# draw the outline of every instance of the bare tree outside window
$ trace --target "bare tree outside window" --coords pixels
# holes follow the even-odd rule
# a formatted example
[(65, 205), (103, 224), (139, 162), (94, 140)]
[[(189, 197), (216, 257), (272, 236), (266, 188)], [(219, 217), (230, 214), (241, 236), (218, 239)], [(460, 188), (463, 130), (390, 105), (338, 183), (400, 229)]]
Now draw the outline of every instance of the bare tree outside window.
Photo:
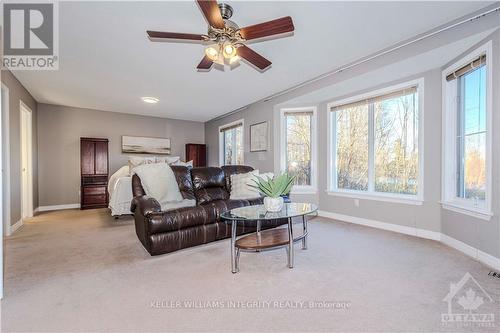
[(397, 194), (416, 195), (418, 191), (419, 152), (418, 141), (418, 96), (416, 87), (414, 87), (384, 95), (375, 97), (336, 107), (333, 111), (335, 115), (336, 169), (336, 188), (339, 189)]
[(243, 147), (243, 125), (237, 126), (226, 129), (222, 129), (221, 134), (223, 137), (223, 147), (224, 165), (228, 165), (243, 164), (243, 156), (244, 152)]
[(368, 190), (368, 105), (364, 104), (342, 110), (336, 111), (337, 131), (337, 187), (340, 189), (359, 190), (364, 191)]
[(418, 175), (418, 123), (416, 94), (414, 93), (394, 98), (379, 101), (374, 104), (375, 114), (375, 191), (380, 192), (407, 194), (417, 195)]
[(286, 169), (288, 174), (295, 177), (295, 185), (304, 186), (311, 185), (311, 150), (312, 120), (313, 112), (291, 112), (289, 113), (285, 113), (286, 137)]

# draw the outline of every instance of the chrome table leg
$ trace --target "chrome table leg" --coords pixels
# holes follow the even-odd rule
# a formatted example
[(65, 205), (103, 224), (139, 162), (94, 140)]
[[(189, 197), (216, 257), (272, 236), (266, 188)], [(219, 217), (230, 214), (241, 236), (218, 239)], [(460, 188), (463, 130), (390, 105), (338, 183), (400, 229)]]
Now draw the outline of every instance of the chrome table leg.
[(236, 252), (236, 245), (235, 247), (236, 237), (237, 221), (233, 220), (231, 222), (231, 229), (232, 227), (231, 234), (231, 263), (232, 273), (237, 273), (239, 269), (238, 266), (237, 260), (238, 260)]
[(306, 250), (307, 248), (307, 237), (308, 239), (307, 230), (307, 219), (305, 215), (302, 216), (303, 222), (303, 231), (305, 235), (303, 239), (302, 240), (302, 249)]
[[(257, 230), (256, 228), (257, 237), (260, 238), (261, 224), (261, 220), (257, 220)], [(254, 250), (257, 252), (261, 252), (261, 250), (259, 249)]]
[(240, 248), (237, 248), (236, 255), (236, 260), (235, 264), (236, 268), (236, 272), (239, 272), (239, 268), (240, 252)]
[(288, 266), (289, 268), (293, 268), (294, 262), (293, 243), (293, 235), (292, 222), (292, 218), (288, 218), (288, 234), (289, 238), (288, 253)]

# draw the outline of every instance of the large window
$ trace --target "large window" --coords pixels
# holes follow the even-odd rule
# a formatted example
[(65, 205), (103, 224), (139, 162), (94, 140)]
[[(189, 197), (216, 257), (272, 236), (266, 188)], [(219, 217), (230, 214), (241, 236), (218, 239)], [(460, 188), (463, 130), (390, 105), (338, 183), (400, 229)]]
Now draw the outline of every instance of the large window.
[(331, 144), (330, 182), (329, 186), (330, 192), (340, 194), (361, 194), (395, 196), (402, 196), (406, 199), (417, 199), (420, 193), (419, 171), (420, 167), (419, 148), (419, 88), (423, 85), (420, 81), (382, 90), (374, 93), (335, 103), (329, 105), (330, 112)]
[(282, 145), (281, 149), (282, 153), (281, 169), (291, 175), (295, 176), (295, 181), (293, 190), (296, 192), (305, 191), (315, 191), (316, 183), (315, 154), (316, 144), (315, 140), (316, 116), (316, 108), (299, 108), (297, 109), (285, 109), (281, 111), (282, 129)]
[(220, 165), (239, 165), (244, 164), (243, 155), (244, 157), (243, 132), (243, 122), (242, 120), (220, 127), (219, 131), (220, 133)]
[(485, 46), (443, 72), (444, 96), (444, 115), (443, 122), (448, 125), (443, 127), (444, 144), (443, 177), (443, 204), (445, 208), (456, 209), (469, 214), (473, 212), (480, 217), (489, 218), (491, 214), (490, 195), (490, 173), (489, 168), (491, 131), (488, 129), (491, 121), (490, 109), (487, 98), (489, 89), (488, 70), (489, 47)]

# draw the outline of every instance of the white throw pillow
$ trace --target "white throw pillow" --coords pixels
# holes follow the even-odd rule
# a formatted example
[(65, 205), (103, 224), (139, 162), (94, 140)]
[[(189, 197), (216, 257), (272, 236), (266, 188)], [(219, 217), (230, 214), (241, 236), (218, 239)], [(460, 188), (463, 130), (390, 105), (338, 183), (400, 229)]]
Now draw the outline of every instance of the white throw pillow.
[(248, 173), (231, 175), (231, 188), (230, 199), (235, 200), (247, 199), (251, 199), (260, 197), (260, 194), (258, 190), (252, 186), (256, 185), (254, 181), (259, 174), (259, 170), (255, 170)]
[(153, 164), (143, 164), (133, 169), (133, 172), (139, 176), (146, 195), (153, 197), (160, 203), (162, 210), (167, 210), (169, 203), (175, 202), (179, 202), (183, 200), (182, 194), (180, 192), (174, 173), (168, 164), (164, 163), (157, 163)]
[(274, 173), (270, 172), (266, 172), (268, 173), (263, 173), (259, 174), (259, 177), (262, 178), (267, 181), (274, 178)]

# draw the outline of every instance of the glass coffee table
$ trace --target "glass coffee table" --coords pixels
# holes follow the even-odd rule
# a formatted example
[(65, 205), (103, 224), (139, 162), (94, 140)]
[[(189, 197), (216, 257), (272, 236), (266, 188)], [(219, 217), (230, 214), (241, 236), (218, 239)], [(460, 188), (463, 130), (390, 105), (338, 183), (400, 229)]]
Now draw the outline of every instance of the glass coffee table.
[[(288, 267), (293, 269), (294, 253), (293, 246), (294, 242), (302, 241), (302, 248), (307, 250), (307, 215), (317, 212), (317, 205), (306, 203), (285, 203), (281, 211), (277, 212), (268, 212), (263, 205), (247, 206), (233, 209), (222, 213), (221, 219), (231, 224), (231, 265), (232, 273), (237, 273), (239, 270), (239, 263), (240, 251), (246, 251), (257, 252), (270, 249), (285, 247), (287, 250)], [(236, 233), (238, 223), (243, 223), (246, 221), (257, 221), (257, 231), (237, 238)], [(287, 229), (278, 227), (261, 231), (261, 222), (264, 220), (273, 220), (276, 219), (288, 219)], [(292, 224), (292, 217), (302, 217), (302, 230), (298, 231), (293, 229)]]

